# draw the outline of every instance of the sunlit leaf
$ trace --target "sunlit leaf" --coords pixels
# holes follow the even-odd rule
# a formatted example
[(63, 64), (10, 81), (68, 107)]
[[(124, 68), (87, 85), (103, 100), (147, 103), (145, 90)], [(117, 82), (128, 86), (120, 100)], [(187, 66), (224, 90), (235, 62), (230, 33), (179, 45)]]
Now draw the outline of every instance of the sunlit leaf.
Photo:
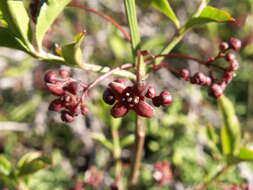
[(129, 135), (123, 138), (120, 142), (121, 147), (126, 147), (132, 145), (134, 142), (135, 137), (134, 134), (130, 134), (132, 135)]
[(11, 164), (8, 160), (4, 155), (0, 155), (0, 174), (7, 175), (9, 175), (11, 171), (12, 167), (11, 168)]
[(29, 175), (33, 174), (38, 171), (42, 169), (48, 168), (52, 163), (52, 161), (50, 158), (43, 155), (39, 152), (31, 152), (33, 153), (29, 153), (22, 157), (20, 161), (18, 162), (17, 167), (18, 165), (17, 172), (18, 176), (21, 177), (25, 177)]
[(235, 155), (239, 153), (240, 143), (241, 136), (240, 125), (235, 113), (234, 107), (230, 100), (223, 95), (218, 100), (219, 108), (222, 116), (223, 122), (223, 126), (221, 129), (221, 141), (224, 155)]
[(234, 20), (232, 16), (227, 12), (223, 10), (218, 9), (214, 7), (208, 6), (206, 6), (203, 10), (198, 17), (194, 17), (189, 20), (186, 25), (186, 27), (187, 29), (192, 27), (198, 25), (204, 24), (212, 22), (223, 22), (232, 21)]
[(80, 47), (81, 43), (83, 40), (85, 36), (85, 33), (82, 32), (75, 36), (75, 41), (72, 43), (62, 46), (62, 55), (64, 58), (67, 65), (74, 66), (81, 65), (82, 63), (82, 51)]
[(25, 8), (22, 0), (1, 0), (0, 3), (0, 9), (2, 12), (4, 20), (8, 23), (8, 27), (15, 36), (21, 39), (24, 43), (29, 44), (30, 26), (30, 24), (29, 17)]
[(237, 159), (241, 161), (253, 161), (253, 150), (251, 150), (247, 148), (241, 147), (240, 150), (239, 154), (236, 156)]
[(180, 23), (176, 15), (170, 5), (168, 1), (169, 0), (143, 0), (143, 2), (148, 4), (150, 5), (161, 12), (169, 18), (176, 26), (178, 28), (180, 27)]
[(36, 30), (36, 37), (38, 44), (39, 47), (41, 47), (44, 36), (47, 31), (53, 23), (54, 21), (64, 9), (65, 8), (67, 4), (71, 2), (71, 0), (43, 0), (43, 2), (40, 10), (39, 15), (37, 19)]

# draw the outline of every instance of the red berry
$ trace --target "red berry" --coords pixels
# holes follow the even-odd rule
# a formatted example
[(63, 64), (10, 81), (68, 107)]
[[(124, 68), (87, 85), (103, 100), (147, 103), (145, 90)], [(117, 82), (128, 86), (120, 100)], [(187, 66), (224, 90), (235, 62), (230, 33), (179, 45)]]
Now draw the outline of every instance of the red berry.
[(156, 95), (155, 88), (153, 87), (148, 87), (148, 89), (145, 96), (148, 98), (152, 98), (151, 99), (155, 97)]
[(226, 42), (221, 42), (219, 46), (220, 51), (225, 51), (229, 48), (229, 44)]
[(197, 72), (191, 79), (191, 83), (193, 84), (197, 84), (202, 86), (206, 84), (206, 78), (207, 78), (205, 74), (201, 72)]
[(227, 53), (225, 58), (226, 58), (227, 61), (234, 61), (235, 59), (235, 54), (234, 54), (230, 52), (231, 53)]
[(223, 89), (220, 85), (215, 83), (215, 84), (212, 85), (209, 89), (209, 94), (213, 97), (217, 99), (218, 98), (223, 94)]
[(167, 91), (162, 91), (164, 92), (161, 92), (160, 96), (159, 94), (161, 105), (163, 105), (164, 106), (172, 103), (172, 98), (171, 94)]
[(229, 64), (230, 64), (228, 68), (227, 67), (227, 71), (236, 71), (239, 67), (239, 62), (238, 64), (237, 60), (232, 60), (234, 61), (230, 61)]
[(79, 83), (75, 81), (72, 82), (71, 82), (66, 86), (64, 87), (64, 91), (65, 90), (71, 93), (72, 94), (76, 95), (77, 94), (79, 89), (81, 89), (78, 87), (80, 87)]
[(44, 81), (48, 83), (53, 83), (53, 84), (57, 82), (58, 82), (57, 75), (54, 71), (49, 71), (45, 74), (44, 78)]
[(153, 105), (156, 107), (160, 107), (162, 105), (161, 101), (160, 96), (157, 96), (153, 98), (152, 101)]
[(240, 40), (236, 38), (233, 38), (233, 37), (229, 39), (229, 44), (231, 48), (237, 51), (241, 49), (242, 44)]
[(115, 104), (111, 110), (111, 115), (115, 118), (123, 117), (124, 116), (128, 113), (128, 109), (122, 104), (116, 103), (118, 104)]
[(52, 101), (49, 106), (49, 110), (52, 111), (58, 112), (62, 110), (64, 107), (63, 107), (61, 99), (56, 99)]
[(61, 85), (57, 84), (47, 84), (47, 87), (49, 91), (50, 92), (54, 95), (56, 96), (60, 96), (64, 95), (65, 92), (64, 91), (63, 87)]
[(179, 71), (179, 73), (180, 77), (184, 80), (188, 80), (189, 78), (190, 73), (187, 69), (183, 69)]
[(107, 88), (104, 92), (103, 94), (103, 98), (104, 102), (110, 105), (113, 105), (115, 102), (115, 98), (113, 94), (110, 90), (110, 89)]
[(61, 113), (61, 117), (62, 121), (67, 122), (73, 122), (75, 119), (70, 113), (66, 111), (62, 111)]

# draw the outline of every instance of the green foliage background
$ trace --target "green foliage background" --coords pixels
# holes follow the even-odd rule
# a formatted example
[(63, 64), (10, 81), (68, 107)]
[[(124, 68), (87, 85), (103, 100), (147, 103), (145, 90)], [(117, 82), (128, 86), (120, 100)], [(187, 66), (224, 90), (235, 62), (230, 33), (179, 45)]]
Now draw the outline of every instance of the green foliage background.
[[(17, 50), (12, 50), (0, 47), (0, 153), (9, 159), (14, 167), (21, 156), (28, 152), (39, 151), (53, 158), (54, 164), (49, 168), (40, 171), (32, 175), (27, 187), (34, 190), (70, 189), (78, 178), (82, 180), (87, 167), (94, 165), (103, 170), (107, 180), (99, 189), (109, 189), (109, 185), (113, 180), (111, 157), (109, 153), (104, 147), (92, 140), (92, 134), (103, 132), (107, 138), (111, 140), (110, 127), (115, 122), (109, 116), (110, 107), (101, 102), (101, 95), (104, 88), (112, 78), (105, 81), (96, 89), (92, 91), (87, 102), (90, 112), (87, 117), (79, 118), (75, 124), (67, 125), (61, 122), (58, 115), (47, 111), (47, 106), (53, 98), (46, 92), (43, 83), (43, 73), (47, 70), (59, 67), (45, 62), (40, 62)], [(156, 109), (156, 117), (148, 120), (146, 129), (147, 135), (143, 164), (139, 189), (172, 189), (192, 187), (202, 182), (205, 176), (215, 171), (220, 164), (219, 156), (214, 155), (206, 135), (208, 126), (213, 126), (218, 133), (222, 124), (216, 101), (207, 96), (207, 90), (190, 85), (180, 80), (165, 69), (153, 74), (148, 78), (148, 82), (154, 85), (159, 90), (168, 89), (173, 93), (174, 103), (166, 109)], [(237, 75), (227, 89), (225, 93), (233, 103), (234, 107), (242, 128), (242, 140), (249, 148), (253, 146), (252, 140), (253, 108), (253, 68), (252, 64), (253, 42), (252, 30), (253, 0), (236, 1), (228, 0), (226, 1), (210, 1), (212, 6), (226, 10), (239, 21), (235, 24), (233, 23), (221, 24), (213, 23), (199, 27), (189, 32), (179, 45), (174, 49), (173, 53), (187, 54), (204, 59), (217, 53), (219, 41), (227, 40), (232, 36), (240, 38), (245, 46), (237, 55), (240, 65)], [(100, 65), (115, 66), (131, 61), (131, 48), (129, 43), (124, 40), (119, 32), (112, 26), (95, 15), (72, 8), (66, 8), (64, 12), (57, 20), (48, 33), (45, 43), (52, 52), (54, 42), (61, 44), (70, 43), (76, 33), (86, 30), (88, 34), (82, 46), (85, 62), (95, 63)], [(167, 17), (141, 3), (138, 8), (138, 15), (141, 33), (143, 41), (142, 47), (157, 54), (164, 47), (175, 32), (175, 28)], [(92, 0), (80, 1), (78, 2), (99, 10), (111, 16), (124, 26), (127, 26), (121, 1), (113, 0), (96, 1)], [(220, 184), (230, 185), (252, 182), (253, 176), (253, 165), (250, 161), (232, 169), (220, 178)], [(173, 182), (168, 186), (157, 185), (152, 177), (152, 165), (157, 161), (168, 160), (171, 164), (173, 175)], [(189, 15), (193, 14), (199, 1), (178, 0), (169, 2), (183, 24)], [(134, 115), (130, 113), (121, 121), (120, 137), (123, 138), (134, 132)], [(75, 77), (85, 81), (92, 81), (98, 74), (72, 69)], [(179, 60), (168, 60), (180, 67), (189, 67), (193, 73), (202, 68), (192, 63)], [(124, 149), (122, 155), (125, 165), (126, 175), (128, 172), (129, 152), (131, 148), (132, 136)], [(222, 186), (215, 184), (207, 189), (214, 190), (218, 189)], [(245, 177), (246, 170), (250, 177)]]

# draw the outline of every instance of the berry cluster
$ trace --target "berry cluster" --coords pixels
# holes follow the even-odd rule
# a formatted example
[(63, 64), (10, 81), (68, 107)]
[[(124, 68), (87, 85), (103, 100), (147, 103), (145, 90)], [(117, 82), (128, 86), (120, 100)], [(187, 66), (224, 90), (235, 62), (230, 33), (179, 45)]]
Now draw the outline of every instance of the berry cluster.
[(156, 162), (154, 165), (153, 177), (156, 182), (161, 185), (164, 184), (166, 184), (172, 181), (173, 177), (172, 171), (171, 170), (170, 165), (168, 161), (164, 161), (160, 162)]
[(111, 110), (111, 115), (116, 118), (122, 117), (126, 115), (130, 109), (131, 110), (135, 111), (137, 115), (144, 117), (150, 118), (154, 116), (154, 110), (149, 104), (145, 102), (145, 98), (152, 99), (153, 104), (157, 107), (161, 106), (165, 106), (172, 103), (172, 97), (168, 91), (164, 91), (158, 96), (156, 96), (155, 89), (144, 84), (135, 84), (132, 86), (126, 86), (124, 80), (119, 79), (110, 83), (108, 88), (104, 91), (103, 95), (103, 99), (106, 103), (110, 105), (114, 105)]
[(88, 111), (84, 104), (84, 98), (86, 94), (87, 85), (70, 77), (70, 75), (68, 71), (60, 69), (58, 72), (54, 71), (48, 71), (45, 75), (44, 80), (46, 83), (47, 88), (50, 93), (58, 97), (58, 98), (54, 100), (50, 103), (49, 108), (50, 111), (61, 112), (61, 119), (66, 122), (70, 122), (74, 121), (74, 117), (81, 113), (81, 114), (86, 115)]
[[(239, 51), (241, 47), (241, 41), (235, 38), (230, 38), (228, 42), (224, 42), (220, 43), (219, 50), (220, 50), (217, 56), (215, 57), (211, 57), (205, 62), (199, 62), (202, 64), (206, 66), (209, 70), (208, 76), (202, 72), (198, 72), (191, 76), (189, 70), (185, 69), (180, 70), (179, 72), (179, 76), (184, 80), (189, 81), (193, 84), (199, 85), (201, 86), (205, 86), (209, 88), (209, 94), (213, 97), (217, 99), (218, 98), (222, 95), (226, 87), (235, 75), (234, 71), (235, 72), (238, 69), (239, 65), (236, 59), (235, 54), (231, 52), (227, 52), (228, 50), (232, 50)], [(209, 68), (212, 66), (223, 71), (223, 74), (221, 79), (215, 78), (211, 69)], [(227, 66), (225, 68), (217, 65), (212, 64), (219, 59), (223, 59), (227, 62)]]

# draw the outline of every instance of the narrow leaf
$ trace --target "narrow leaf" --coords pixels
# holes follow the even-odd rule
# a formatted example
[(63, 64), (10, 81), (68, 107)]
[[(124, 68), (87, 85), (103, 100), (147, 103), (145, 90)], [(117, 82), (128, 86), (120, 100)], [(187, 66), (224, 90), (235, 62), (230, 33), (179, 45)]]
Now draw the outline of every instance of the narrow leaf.
[(237, 158), (241, 161), (253, 161), (253, 150), (251, 150), (247, 148), (241, 147), (240, 150), (239, 155), (238, 153)]
[(23, 167), (18, 168), (18, 176), (21, 177), (25, 177), (29, 175), (33, 174), (38, 171), (42, 169), (48, 168), (52, 163), (51, 159), (47, 157), (43, 156), (41, 156), (29, 162), (26, 162), (26, 163), (21, 166)]
[(28, 49), (27, 48), (20, 39), (19, 39), (12, 34), (10, 32), (7, 28), (1, 27), (0, 28), (0, 34), (1, 38), (0, 42), (0, 46), (16, 49), (29, 53)]
[(169, 18), (176, 26), (178, 28), (180, 27), (180, 23), (176, 15), (170, 5), (168, 1), (169, 0), (144, 0), (145, 3), (147, 3), (153, 7), (161, 12)]
[(230, 100), (223, 95), (218, 99), (218, 103), (219, 107), (222, 117), (224, 126), (222, 127), (221, 132), (221, 141), (223, 148), (223, 153), (226, 155), (235, 155), (239, 153), (239, 149), (241, 136), (240, 125), (235, 113), (234, 107)]
[(25, 8), (22, 0), (1, 0), (0, 3), (0, 9), (2, 12), (4, 20), (8, 23), (8, 27), (11, 31), (12, 33), (16, 35), (16, 37), (20, 38), (24, 43), (29, 44), (29, 38), (30, 30), (29, 17)]
[(134, 142), (135, 136), (132, 134), (130, 135), (129, 135), (123, 138), (120, 142), (121, 147), (124, 147), (122, 148), (132, 145)]
[(0, 155), (0, 174), (6, 175), (6, 176), (10, 174), (12, 167), (11, 169), (11, 164), (8, 160), (4, 155)]
[(107, 139), (106, 138), (103, 134), (99, 133), (93, 133), (92, 136), (92, 138), (102, 145), (103, 146), (110, 150), (113, 150), (113, 144)]
[(194, 17), (189, 20), (186, 25), (186, 27), (187, 29), (198, 25), (205, 24), (212, 22), (223, 22), (232, 21), (234, 20), (232, 16), (227, 12), (223, 10), (218, 9), (214, 7), (208, 6), (206, 6), (203, 10), (198, 17)]
[(40, 10), (39, 15), (37, 19), (36, 30), (36, 37), (38, 45), (41, 49), (43, 38), (50, 26), (59, 15), (64, 9), (66, 5), (72, 1), (70, 0), (44, 0)]
[(75, 40), (74, 42), (63, 46), (62, 49), (62, 55), (64, 58), (67, 65), (75, 66), (83, 64), (82, 63), (82, 51), (80, 47), (82, 41), (83, 41), (85, 35), (86, 34), (82, 32), (75, 36)]

